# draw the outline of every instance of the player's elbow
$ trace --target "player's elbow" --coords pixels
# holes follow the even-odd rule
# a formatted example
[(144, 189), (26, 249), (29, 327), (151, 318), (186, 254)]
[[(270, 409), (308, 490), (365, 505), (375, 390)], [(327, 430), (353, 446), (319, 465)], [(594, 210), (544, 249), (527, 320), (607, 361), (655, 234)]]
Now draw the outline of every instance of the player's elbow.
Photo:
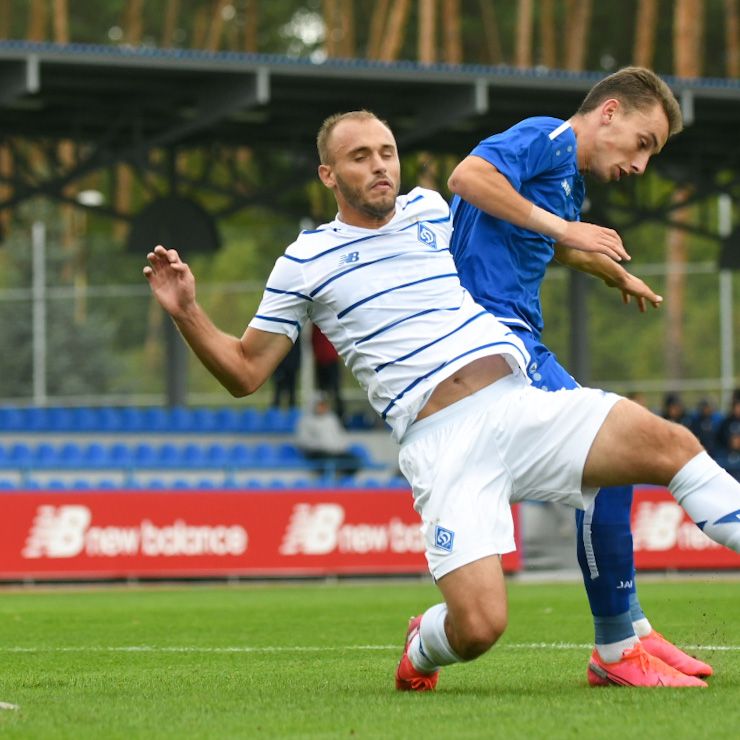
[(463, 162), (453, 170), (453, 171), (449, 177), (447, 183), (449, 189), (451, 193), (458, 195), (462, 198), (465, 198), (467, 179), (467, 178), (462, 170), (463, 166)]

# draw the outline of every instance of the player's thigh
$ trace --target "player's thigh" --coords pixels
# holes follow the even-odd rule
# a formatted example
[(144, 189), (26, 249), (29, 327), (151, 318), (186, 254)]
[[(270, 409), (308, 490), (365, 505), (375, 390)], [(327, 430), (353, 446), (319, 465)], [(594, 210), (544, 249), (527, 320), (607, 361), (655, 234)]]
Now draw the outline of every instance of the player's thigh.
[(637, 482), (667, 485), (682, 466), (703, 449), (693, 434), (683, 426), (669, 422), (630, 400), (621, 399), (610, 411), (595, 437), (584, 466), (583, 483), (587, 486), (614, 486)]

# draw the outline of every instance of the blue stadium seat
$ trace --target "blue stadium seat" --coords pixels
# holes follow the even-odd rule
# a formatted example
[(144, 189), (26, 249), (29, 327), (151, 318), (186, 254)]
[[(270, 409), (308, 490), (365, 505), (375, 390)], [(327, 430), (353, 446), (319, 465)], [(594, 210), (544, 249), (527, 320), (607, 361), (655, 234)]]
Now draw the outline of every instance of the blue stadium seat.
[(262, 431), (265, 433), (271, 433), (275, 434), (284, 433), (288, 433), (292, 431), (290, 426), (291, 422), (288, 412), (274, 407), (266, 409), (263, 413), (262, 422)]
[(63, 490), (67, 488), (67, 485), (65, 481), (60, 479), (52, 478), (45, 483), (43, 487), (48, 488), (54, 490)]
[(46, 431), (48, 427), (47, 413), (47, 409), (43, 407), (34, 407), (25, 408), (25, 428), (29, 431)]
[(164, 443), (157, 451), (156, 462), (158, 466), (169, 468), (176, 468), (181, 466), (182, 458), (181, 449), (177, 446), (171, 443)]
[(229, 463), (231, 466), (243, 468), (252, 467), (254, 463), (254, 455), (252, 449), (246, 445), (241, 443), (237, 443), (230, 448), (229, 453)]
[(169, 427), (170, 431), (181, 432), (189, 432), (193, 431), (194, 424), (192, 411), (186, 407), (173, 407), (169, 413)]
[(245, 408), (238, 413), (238, 417), (237, 430), (249, 434), (256, 433), (261, 430), (261, 415), (254, 408)]
[(127, 445), (123, 443), (115, 443), (108, 449), (108, 459), (109, 465), (113, 467), (128, 468), (133, 465), (133, 456), (131, 448)]
[(11, 490), (17, 488), (17, 485), (15, 481), (8, 479), (2, 478), (0, 481), (0, 490)]
[(78, 478), (72, 482), (71, 487), (76, 490), (89, 490), (92, 486), (91, 482), (87, 479)]
[(205, 462), (208, 467), (224, 467), (228, 465), (229, 461), (229, 452), (226, 446), (218, 443), (215, 443), (208, 446), (205, 451)]
[(22, 430), (23, 416), (20, 410), (14, 407), (0, 407), (0, 431), (17, 431)]
[(49, 407), (47, 410), (47, 424), (46, 428), (48, 431), (63, 432), (76, 431), (77, 428), (74, 422), (74, 415), (72, 409), (64, 407)]
[(32, 466), (38, 468), (50, 468), (57, 467), (60, 461), (58, 458), (56, 448), (47, 443), (42, 443), (33, 449), (33, 457)]
[(203, 467), (205, 463), (204, 459), (205, 455), (203, 449), (200, 445), (191, 443), (184, 446), (181, 451), (180, 457), (181, 465), (188, 468), (194, 468)]
[(99, 443), (91, 443), (82, 450), (82, 462), (84, 467), (97, 468), (102, 468), (108, 466), (108, 451), (106, 447)]
[(193, 411), (193, 424), (192, 431), (197, 432), (210, 432), (216, 430), (215, 425), (214, 415), (212, 410), (208, 408), (195, 408)]
[(293, 444), (284, 443), (277, 446), (276, 452), (277, 462), (281, 467), (302, 467), (306, 464), (306, 460), (303, 455), (295, 445)]
[(170, 430), (170, 418), (168, 409), (160, 407), (149, 407), (142, 410), (142, 430), (147, 431), (162, 432)]
[(132, 432), (141, 431), (144, 427), (144, 420), (142, 410), (135, 407), (125, 407), (121, 409), (121, 431)]
[(266, 443), (262, 443), (255, 446), (253, 450), (255, 467), (276, 467), (279, 465), (275, 448), (274, 446)]
[(207, 489), (212, 489), (217, 487), (215, 481), (209, 478), (202, 478), (198, 480), (197, 485), (198, 488)]
[(28, 444), (22, 443), (16, 443), (9, 449), (8, 460), (15, 467), (27, 467), (31, 465), (33, 458), (33, 453), (31, 448)]
[(68, 468), (77, 468), (85, 466), (84, 454), (83, 449), (79, 444), (72, 442), (67, 442), (60, 449), (57, 457), (58, 465)]
[(239, 428), (239, 417), (236, 411), (230, 408), (219, 408), (212, 413), (214, 431), (223, 432), (236, 432)]
[(153, 445), (146, 443), (141, 443), (136, 446), (133, 451), (133, 465), (137, 467), (152, 467), (156, 465), (157, 455), (157, 451)]
[(123, 425), (121, 409), (116, 407), (101, 407), (92, 411), (96, 412), (97, 431), (106, 432), (116, 432), (121, 431)]

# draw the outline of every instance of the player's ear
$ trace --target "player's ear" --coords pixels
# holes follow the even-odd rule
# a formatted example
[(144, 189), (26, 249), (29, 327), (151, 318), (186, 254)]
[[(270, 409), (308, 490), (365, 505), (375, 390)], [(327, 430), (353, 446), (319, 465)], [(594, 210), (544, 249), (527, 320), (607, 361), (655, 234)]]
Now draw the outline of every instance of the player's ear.
[(318, 168), (318, 174), (320, 179), (324, 185), (328, 188), (332, 188), (335, 183), (333, 171), (330, 165), (322, 164)]
[(620, 101), (615, 98), (609, 98), (602, 103), (601, 108), (601, 119), (603, 123), (609, 123), (620, 108)]

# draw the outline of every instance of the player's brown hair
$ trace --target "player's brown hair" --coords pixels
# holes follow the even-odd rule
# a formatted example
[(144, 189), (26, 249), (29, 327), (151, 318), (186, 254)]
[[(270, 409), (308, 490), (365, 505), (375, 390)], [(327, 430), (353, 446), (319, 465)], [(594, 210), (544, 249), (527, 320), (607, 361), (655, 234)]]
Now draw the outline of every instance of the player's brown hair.
[(334, 114), (326, 118), (319, 129), (316, 140), (320, 163), (323, 164), (331, 164), (331, 157), (328, 144), (331, 134), (338, 123), (345, 120), (368, 120), (373, 119), (377, 120), (391, 130), (387, 122), (377, 117), (373, 112), (364, 109), (360, 110)]

